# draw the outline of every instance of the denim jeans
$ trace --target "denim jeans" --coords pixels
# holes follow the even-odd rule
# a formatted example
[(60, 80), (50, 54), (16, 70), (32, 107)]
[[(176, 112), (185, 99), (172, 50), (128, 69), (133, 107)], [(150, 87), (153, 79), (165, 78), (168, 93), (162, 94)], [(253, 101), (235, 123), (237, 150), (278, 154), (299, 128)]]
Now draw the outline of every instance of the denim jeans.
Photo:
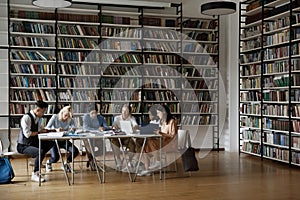
[[(34, 158), (35, 158), (34, 165), (34, 172), (40, 171), (39, 170), (39, 149), (38, 145), (34, 146), (31, 146), (22, 144), (18, 144), (17, 147), (17, 151), (22, 154), (28, 155)], [(47, 152), (53, 147), (54, 143), (53, 141), (41, 141), (41, 164)]]

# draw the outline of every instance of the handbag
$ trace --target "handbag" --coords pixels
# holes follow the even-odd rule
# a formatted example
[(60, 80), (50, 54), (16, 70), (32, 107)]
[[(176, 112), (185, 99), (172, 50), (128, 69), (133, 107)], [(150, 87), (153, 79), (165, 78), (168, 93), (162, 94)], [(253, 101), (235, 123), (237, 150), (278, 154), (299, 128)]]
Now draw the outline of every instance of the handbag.
[(191, 142), (189, 134), (187, 132), (187, 148), (183, 149), (181, 153), (182, 153), (181, 156), (183, 167), (185, 172), (192, 171), (199, 171), (198, 162), (195, 155), (195, 150), (192, 146), (191, 148)]
[(12, 182), (11, 181), (15, 176), (14, 172), (9, 159), (5, 157), (0, 157), (0, 184), (8, 183)]

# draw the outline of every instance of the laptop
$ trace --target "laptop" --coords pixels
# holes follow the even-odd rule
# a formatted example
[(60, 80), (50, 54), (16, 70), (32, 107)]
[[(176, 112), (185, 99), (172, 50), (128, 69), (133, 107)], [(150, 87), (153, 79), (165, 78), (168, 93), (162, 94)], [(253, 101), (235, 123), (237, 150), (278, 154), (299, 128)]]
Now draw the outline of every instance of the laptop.
[(142, 126), (140, 129), (140, 133), (141, 135), (150, 134), (155, 134), (154, 131), (156, 130), (160, 130), (159, 124), (150, 123), (150, 124), (145, 125), (147, 126)]
[(121, 131), (126, 133), (127, 134), (132, 134), (133, 132), (132, 126), (130, 121), (120, 121), (120, 125)]

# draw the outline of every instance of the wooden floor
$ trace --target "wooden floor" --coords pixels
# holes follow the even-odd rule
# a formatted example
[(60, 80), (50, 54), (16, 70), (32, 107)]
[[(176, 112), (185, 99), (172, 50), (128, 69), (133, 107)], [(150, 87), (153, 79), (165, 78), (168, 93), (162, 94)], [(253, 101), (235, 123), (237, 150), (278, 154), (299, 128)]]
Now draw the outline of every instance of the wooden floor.
[[(181, 177), (186, 175), (182, 171), (177, 173), (173, 172), (168, 172), (165, 179), (160, 180), (158, 174), (147, 177), (138, 177), (136, 182), (130, 182), (127, 174), (110, 170), (107, 174), (106, 179), (106, 183), (100, 184), (95, 171), (89, 171), (86, 166), (76, 163), (75, 185), (68, 186), (65, 178), (58, 165), (56, 170), (45, 176), (49, 180), (39, 187), (37, 183), (28, 181), (30, 177), (26, 176), (25, 160), (13, 159), (12, 162), (16, 176), (13, 181), (14, 184), (0, 185), (0, 200), (27, 199), (53, 199), (57, 200), (76, 199), (113, 199), (117, 200), (128, 199), (154, 199), (173, 200), (177, 199), (192, 200), (198, 199), (231, 200), (255, 200), (275, 200), (300, 199), (300, 169), (279, 163), (267, 160), (262, 161), (258, 158), (254, 158), (243, 154), (240, 157), (237, 153), (219, 152), (212, 152), (206, 155), (201, 152), (199, 161), (200, 171), (192, 173), (191, 177)], [(79, 167), (83, 167), (81, 171)]]

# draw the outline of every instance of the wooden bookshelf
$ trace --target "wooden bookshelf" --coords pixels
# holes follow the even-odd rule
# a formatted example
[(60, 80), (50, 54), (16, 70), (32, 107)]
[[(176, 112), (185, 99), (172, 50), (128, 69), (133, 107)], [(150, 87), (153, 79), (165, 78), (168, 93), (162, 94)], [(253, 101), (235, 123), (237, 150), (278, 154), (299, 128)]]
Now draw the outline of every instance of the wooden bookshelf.
[(179, 126), (212, 127), (214, 131), (210, 147), (219, 148), (218, 111), (218, 93), (219, 77), (218, 73), (219, 63), (218, 18), (194, 18), (184, 16), (182, 12), (182, 4), (174, 4), (169, 8), (159, 9), (147, 7), (124, 6), (74, 3), (71, 7), (54, 10), (42, 10), (30, 5), (23, 6), (11, 0), (9, 22), (9, 45), (8, 49), (10, 56), (9, 62), (10, 74), (10, 111), (9, 115), (11, 119), (10, 128), (19, 128), (18, 120), (25, 112), (29, 110), (36, 100), (42, 99), (50, 103), (45, 120), (63, 106), (71, 104), (73, 108), (76, 121), (80, 124), (82, 115), (87, 112), (87, 106), (92, 102), (97, 104), (101, 113), (111, 125), (113, 117), (121, 112), (121, 105), (127, 102), (131, 105), (133, 114), (137, 119), (139, 124), (147, 123), (148, 117), (148, 108), (154, 104), (168, 104), (172, 113), (177, 119)]
[(299, 164), (299, 155), (298, 140), (299, 136), (297, 127), (298, 107), (299, 101), (298, 97), (299, 89), (299, 64), (298, 37), (299, 25), (298, 14), (299, 6), (294, 1), (280, 0), (257, 3), (260, 1), (245, 1), (241, 2), (242, 9), (240, 15), (241, 21), (240, 48), (240, 138), (241, 152), (294, 165)]

